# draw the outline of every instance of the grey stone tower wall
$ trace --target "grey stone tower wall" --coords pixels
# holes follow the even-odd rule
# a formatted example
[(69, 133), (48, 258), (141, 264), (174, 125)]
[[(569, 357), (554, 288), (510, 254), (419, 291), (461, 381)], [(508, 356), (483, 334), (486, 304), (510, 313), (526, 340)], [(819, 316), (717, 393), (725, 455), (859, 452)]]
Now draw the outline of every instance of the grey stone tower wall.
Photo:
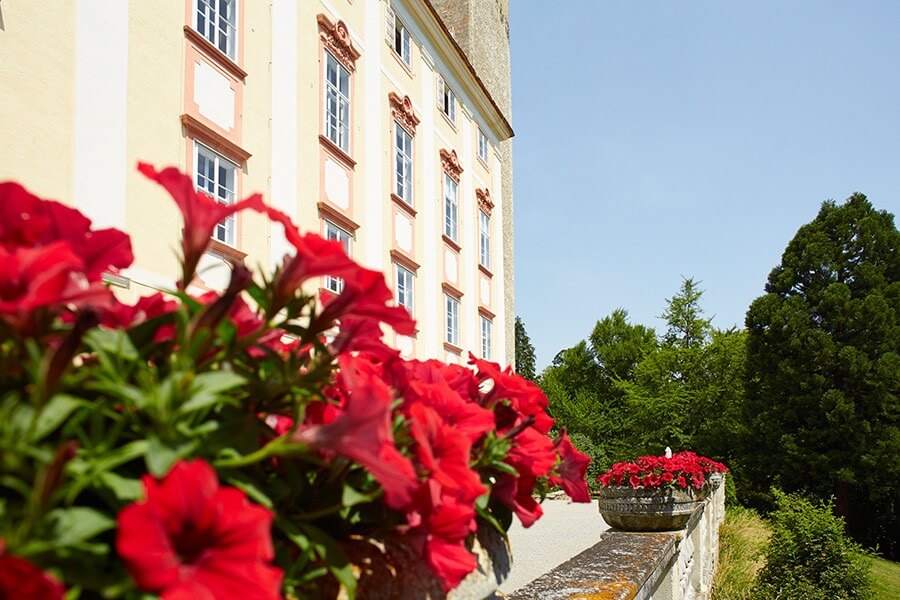
[[(508, 0), (425, 0), (430, 1), (474, 68), (508, 121), (512, 123), (512, 98), (508, 11), (509, 5)], [(500, 151), (502, 171), (502, 232), (504, 243), (504, 298), (506, 319), (503, 324), (507, 342), (506, 357), (496, 357), (514, 365), (515, 358), (514, 249), (513, 222), (513, 180), (512, 139), (500, 143)]]

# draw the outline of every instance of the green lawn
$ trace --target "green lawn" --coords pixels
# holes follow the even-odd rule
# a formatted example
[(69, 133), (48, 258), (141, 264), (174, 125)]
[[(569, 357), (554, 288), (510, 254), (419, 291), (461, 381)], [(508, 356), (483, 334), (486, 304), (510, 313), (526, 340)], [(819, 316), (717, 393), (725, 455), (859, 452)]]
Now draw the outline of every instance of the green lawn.
[(900, 596), (900, 563), (893, 562), (879, 558), (873, 560), (872, 575), (873, 587), (875, 591), (877, 600), (897, 600)]

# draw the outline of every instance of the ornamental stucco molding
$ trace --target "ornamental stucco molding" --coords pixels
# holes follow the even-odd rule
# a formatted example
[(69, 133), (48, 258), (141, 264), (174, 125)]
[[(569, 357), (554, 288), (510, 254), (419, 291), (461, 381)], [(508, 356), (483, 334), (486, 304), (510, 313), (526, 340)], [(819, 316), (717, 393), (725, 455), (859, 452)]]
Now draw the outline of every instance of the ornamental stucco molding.
[(405, 96), (401, 98), (397, 93), (389, 92), (389, 101), (393, 118), (405, 129), (412, 135), (415, 135), (416, 126), (420, 123), (420, 119), (416, 116), (409, 96)]
[(495, 206), (488, 189), (476, 188), (476, 197), (479, 208), (489, 216), (490, 216), (492, 211)]
[(321, 13), (317, 15), (317, 19), (320, 31), (320, 38), (327, 49), (349, 70), (355, 70), (355, 62), (362, 54), (353, 46), (349, 31), (345, 23), (339, 19), (335, 24), (325, 15)]
[(456, 151), (452, 150), (440, 149), (440, 155), (442, 168), (452, 179), (458, 183), (463, 170), (460, 164)]

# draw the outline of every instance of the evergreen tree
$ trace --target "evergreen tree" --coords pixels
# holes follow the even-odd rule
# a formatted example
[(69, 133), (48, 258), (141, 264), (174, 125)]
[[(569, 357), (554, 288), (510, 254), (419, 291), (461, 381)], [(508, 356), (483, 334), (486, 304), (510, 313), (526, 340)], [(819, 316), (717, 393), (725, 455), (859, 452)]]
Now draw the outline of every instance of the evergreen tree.
[(535, 350), (526, 331), (524, 323), (520, 317), (516, 316), (515, 323), (515, 369), (516, 373), (532, 381), (536, 378)]
[(746, 420), (748, 436), (747, 458), (755, 484), (762, 495), (774, 484), (789, 491), (803, 491), (824, 499), (835, 494), (837, 513), (848, 518), (851, 530), (866, 544), (880, 543), (882, 550), (896, 554), (898, 493), (900, 477), (900, 285), (900, 236), (891, 213), (875, 210), (863, 194), (854, 194), (843, 204), (824, 202), (815, 220), (800, 228), (769, 276), (764, 294), (753, 302), (747, 314), (748, 343)]

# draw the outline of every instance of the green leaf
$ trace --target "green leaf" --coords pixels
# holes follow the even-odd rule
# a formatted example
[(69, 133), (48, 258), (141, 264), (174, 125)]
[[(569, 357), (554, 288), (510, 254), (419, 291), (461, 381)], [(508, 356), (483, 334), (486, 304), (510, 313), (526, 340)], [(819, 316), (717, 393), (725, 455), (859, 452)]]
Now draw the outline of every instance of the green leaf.
[(125, 331), (118, 329), (114, 330), (102, 328), (94, 328), (87, 333), (84, 338), (86, 344), (96, 352), (103, 358), (117, 357), (126, 361), (135, 361), (139, 356), (130, 339)]
[(73, 507), (51, 510), (48, 515), (54, 522), (56, 544), (60, 546), (71, 546), (89, 540), (95, 536), (114, 527), (116, 522), (108, 516), (94, 509), (86, 507)]
[(343, 489), (342, 498), (342, 505), (347, 507), (370, 502), (380, 496), (382, 492), (380, 489), (377, 490), (368, 494), (361, 493), (350, 485), (345, 485)]
[(63, 394), (59, 394), (52, 397), (50, 401), (45, 405), (38, 415), (36, 421), (34, 429), (30, 438), (32, 442), (39, 441), (52, 432), (63, 423), (76, 408), (87, 404), (84, 400), (71, 396)]
[(190, 454), (198, 445), (197, 441), (186, 442), (177, 446), (172, 446), (155, 437), (151, 437), (149, 441), (149, 446), (145, 459), (148, 471), (156, 477), (162, 477), (166, 475), (177, 460)]
[(267, 508), (272, 509), (274, 508), (274, 504), (267, 494), (254, 484), (251, 482), (235, 478), (226, 478), (226, 482), (243, 491), (253, 500), (259, 504)]
[(313, 544), (317, 552), (323, 560), (332, 574), (346, 589), (347, 594), (350, 600), (355, 599), (356, 580), (349, 560), (341, 547), (336, 541), (323, 531), (311, 525), (299, 523), (299, 527)]
[(215, 371), (200, 374), (195, 377), (192, 386), (192, 394), (190, 399), (178, 408), (177, 414), (184, 414), (203, 409), (208, 407), (220, 400), (224, 392), (245, 383), (244, 378), (230, 371)]
[(118, 500), (125, 502), (129, 502), (139, 500), (143, 495), (143, 486), (139, 480), (123, 477), (113, 472), (102, 472), (99, 477), (101, 483), (113, 492)]

